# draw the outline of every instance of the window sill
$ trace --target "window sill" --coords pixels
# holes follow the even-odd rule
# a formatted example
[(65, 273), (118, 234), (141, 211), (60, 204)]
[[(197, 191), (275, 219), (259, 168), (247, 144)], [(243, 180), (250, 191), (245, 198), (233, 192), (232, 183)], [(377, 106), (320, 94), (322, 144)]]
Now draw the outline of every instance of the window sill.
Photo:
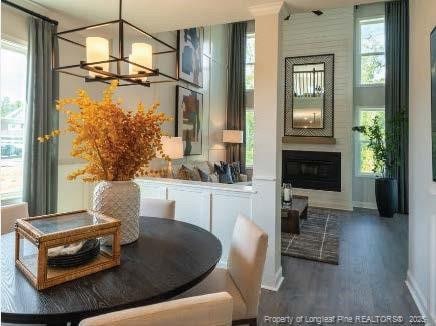
[(380, 83), (378, 84), (359, 84), (355, 87), (360, 88), (374, 88), (385, 87), (385, 83)]
[(376, 179), (377, 177), (377, 175), (375, 174), (363, 174), (359, 173), (354, 176), (357, 178), (372, 179)]
[(22, 198), (20, 197), (14, 197), (16, 198), (12, 198), (2, 199), (1, 202), (1, 206), (5, 206), (10, 205), (17, 204), (22, 202)]

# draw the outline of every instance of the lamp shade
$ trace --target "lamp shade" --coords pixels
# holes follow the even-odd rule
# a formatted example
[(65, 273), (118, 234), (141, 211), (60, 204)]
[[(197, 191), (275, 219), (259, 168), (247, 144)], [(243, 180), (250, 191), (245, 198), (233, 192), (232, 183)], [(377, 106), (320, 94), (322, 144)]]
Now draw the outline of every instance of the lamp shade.
[[(176, 159), (183, 158), (184, 155), (183, 150), (183, 146), (182, 137), (175, 137), (163, 136), (161, 139), (163, 153), (169, 157), (171, 159)], [(162, 156), (160, 153), (156, 153), (158, 158), (162, 158)]]
[[(100, 37), (86, 37), (86, 59), (87, 63), (102, 61), (109, 60), (109, 42), (107, 39)], [(105, 71), (109, 71), (109, 63), (100, 63), (102, 64), (90, 65), (94, 67), (99, 67)], [(89, 77), (103, 76), (103, 75), (90, 71), (89, 72)]]
[[(132, 43), (132, 52), (129, 56), (129, 61), (136, 63), (140, 65), (148, 68), (152, 68), (152, 45), (145, 43)], [(129, 74), (133, 75), (134, 74), (138, 74), (142, 72), (148, 72), (142, 68), (132, 64), (129, 64)], [(141, 81), (146, 81), (148, 77), (141, 77)]]
[(243, 131), (239, 130), (223, 130), (223, 142), (226, 143), (243, 143)]

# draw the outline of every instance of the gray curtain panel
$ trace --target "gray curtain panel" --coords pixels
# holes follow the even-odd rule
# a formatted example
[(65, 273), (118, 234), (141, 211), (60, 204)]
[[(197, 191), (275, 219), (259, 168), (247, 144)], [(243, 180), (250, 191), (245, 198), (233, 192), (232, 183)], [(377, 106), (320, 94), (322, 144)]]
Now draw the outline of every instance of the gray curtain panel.
[(385, 96), (386, 104), (386, 133), (391, 136), (393, 143), (397, 144), (392, 152), (387, 155), (396, 163), (394, 168), (388, 170), (388, 176), (396, 178), (398, 182), (399, 206), (399, 213), (408, 213), (408, 116), (409, 62), (409, 23), (408, 0), (385, 2), (386, 28), (386, 77), (385, 88), (386, 92)]
[(230, 41), (229, 66), (228, 89), (227, 118), (227, 129), (234, 130), (242, 130), (244, 134), (244, 144), (228, 144), (227, 149), (227, 161), (232, 162), (239, 161), (241, 164), (241, 171), (245, 174), (245, 142), (246, 138), (245, 133), (245, 63), (247, 22), (240, 22), (231, 24)]
[(56, 35), (57, 29), (56, 25), (33, 17), (28, 17), (28, 23), (27, 102), (25, 148), (24, 153), (23, 200), (28, 202), (30, 216), (53, 213), (57, 211), (58, 145), (57, 139), (41, 144), (37, 141), (37, 137), (46, 134), (59, 127), (59, 117), (58, 112), (55, 108), (55, 102), (58, 98), (59, 81), (58, 74), (51, 69), (58, 62), (58, 47)]

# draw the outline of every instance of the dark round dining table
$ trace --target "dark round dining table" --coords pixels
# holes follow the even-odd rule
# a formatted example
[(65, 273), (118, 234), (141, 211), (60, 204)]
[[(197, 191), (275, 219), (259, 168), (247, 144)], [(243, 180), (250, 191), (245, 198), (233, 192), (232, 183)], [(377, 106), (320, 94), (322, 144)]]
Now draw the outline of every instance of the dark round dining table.
[(36, 290), (19, 270), (15, 267), (14, 256), (15, 236), (13, 232), (1, 236), (1, 289), (2, 293), (1, 312), (2, 322), (19, 323), (65, 324), (69, 322), (76, 324), (82, 319), (104, 313), (165, 301), (184, 292), (204, 279), (215, 267), (221, 257), (222, 249), (220, 241), (211, 233), (197, 226), (175, 220), (146, 217), (140, 217), (140, 238), (134, 243), (122, 246), (121, 251), (121, 265), (40, 291)]

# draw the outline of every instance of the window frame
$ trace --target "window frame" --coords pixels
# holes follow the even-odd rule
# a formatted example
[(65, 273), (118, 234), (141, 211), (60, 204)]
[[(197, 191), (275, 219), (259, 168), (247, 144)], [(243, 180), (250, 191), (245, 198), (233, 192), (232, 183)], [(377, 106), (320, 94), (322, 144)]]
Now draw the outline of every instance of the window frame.
[[(21, 39), (2, 33), (0, 41), (0, 49), (6, 49), (11, 51), (15, 51), (25, 55), (27, 58), (28, 54), (28, 43)], [(9, 205), (18, 203), (22, 201), (23, 189), (22, 189), (20, 194), (15, 196), (10, 197), (3, 199), (0, 193), (0, 201), (1, 205)], [(24, 147), (25, 138), (24, 140), (25, 132), (25, 124), (23, 128), (24, 135), (23, 133), (23, 150), (22, 157), (24, 161), (24, 151), (25, 145)], [(24, 106), (26, 107), (28, 103), (24, 102)], [(26, 69), (27, 71), (27, 66)], [(1, 139), (0, 142), (1, 144)]]
[[(373, 172), (360, 172), (361, 159), (362, 161), (361, 152), (362, 144), (367, 144), (369, 141), (362, 141), (362, 134), (355, 131), (355, 141), (354, 139), (355, 144), (354, 149), (355, 147), (355, 156), (354, 154), (355, 160), (355, 176), (363, 178), (376, 178), (377, 174)], [(361, 125), (360, 117), (362, 111), (366, 111), (385, 112), (385, 107), (379, 107), (357, 106), (357, 112), (355, 120), (356, 120), (356, 125), (359, 126)]]
[[(375, 15), (370, 17), (363, 17), (359, 18), (357, 22), (358, 26), (356, 29), (356, 56), (355, 60), (357, 61), (356, 67), (355, 82), (358, 87), (377, 87), (384, 86), (386, 82), (382, 83), (376, 83), (368, 84), (362, 83), (361, 76), (361, 71), (362, 57), (367, 56), (371, 56), (382, 55), (386, 58), (386, 37), (385, 40), (385, 51), (381, 52), (372, 52), (362, 53), (361, 48), (361, 29), (362, 25), (366, 25), (373, 24), (381, 20), (384, 24), (386, 23), (384, 15)], [(369, 22), (362, 23), (362, 21), (367, 21)]]

